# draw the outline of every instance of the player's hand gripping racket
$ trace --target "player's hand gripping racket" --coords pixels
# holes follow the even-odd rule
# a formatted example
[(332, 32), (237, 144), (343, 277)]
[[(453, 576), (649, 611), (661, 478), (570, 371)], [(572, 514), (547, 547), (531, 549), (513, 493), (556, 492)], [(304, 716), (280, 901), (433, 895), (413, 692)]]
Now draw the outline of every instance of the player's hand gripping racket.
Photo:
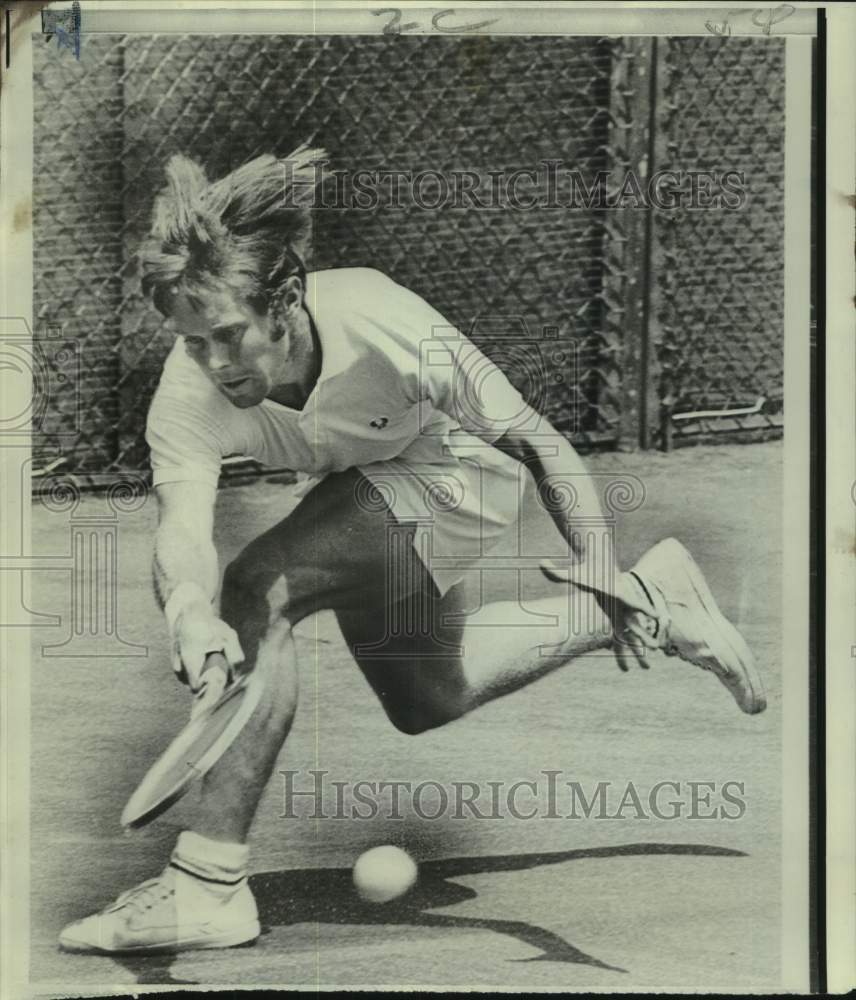
[(261, 672), (249, 671), (229, 684), (230, 670), (228, 662), (222, 653), (210, 653), (207, 658), (202, 678), (203, 683), (194, 703), (190, 721), (149, 770), (127, 803), (121, 817), (121, 824), (127, 828), (140, 828), (162, 814), (187, 792), (192, 783), (203, 776), (219, 760), (241, 732), (260, 701), (264, 683)]

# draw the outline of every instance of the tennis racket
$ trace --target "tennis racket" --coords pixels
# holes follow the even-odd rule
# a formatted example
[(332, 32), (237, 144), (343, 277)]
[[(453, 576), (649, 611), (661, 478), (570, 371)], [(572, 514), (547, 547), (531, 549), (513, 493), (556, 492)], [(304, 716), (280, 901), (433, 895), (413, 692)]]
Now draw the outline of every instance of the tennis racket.
[(188, 791), (192, 783), (206, 774), (229, 748), (243, 729), (259, 703), (264, 685), (261, 672), (251, 671), (243, 674), (229, 684), (230, 667), (222, 653), (210, 653), (202, 677), (203, 685), (195, 701), (189, 722), (153, 765), (142, 780), (124, 808), (121, 818), (122, 825), (129, 829), (141, 828), (166, 811)]

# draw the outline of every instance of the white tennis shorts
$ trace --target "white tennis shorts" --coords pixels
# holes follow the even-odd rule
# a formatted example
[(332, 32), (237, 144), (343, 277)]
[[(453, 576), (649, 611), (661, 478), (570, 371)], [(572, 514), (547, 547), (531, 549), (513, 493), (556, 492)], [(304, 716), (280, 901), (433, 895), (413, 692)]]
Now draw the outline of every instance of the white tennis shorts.
[[(358, 466), (359, 470), (375, 488), (356, 500), (368, 510), (375, 511), (390, 508), (397, 522), (418, 524), (411, 544), (429, 571), (441, 596), (463, 579), (466, 569), (482, 556), (487, 554), (518, 519), (527, 479), (526, 469), (514, 459), (476, 437), (457, 431), (444, 462), (418, 463), (408, 459), (396, 458)], [(297, 489), (304, 496), (322, 477), (311, 477)]]

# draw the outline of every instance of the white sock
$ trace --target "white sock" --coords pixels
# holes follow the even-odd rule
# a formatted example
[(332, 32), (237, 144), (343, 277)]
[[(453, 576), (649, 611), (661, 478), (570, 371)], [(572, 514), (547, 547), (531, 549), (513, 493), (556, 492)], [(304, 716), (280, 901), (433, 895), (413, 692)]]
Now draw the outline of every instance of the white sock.
[(171, 867), (195, 877), (208, 884), (213, 891), (220, 887), (226, 890), (233, 889), (246, 878), (249, 850), (246, 844), (213, 840), (191, 831), (182, 831), (170, 860)]

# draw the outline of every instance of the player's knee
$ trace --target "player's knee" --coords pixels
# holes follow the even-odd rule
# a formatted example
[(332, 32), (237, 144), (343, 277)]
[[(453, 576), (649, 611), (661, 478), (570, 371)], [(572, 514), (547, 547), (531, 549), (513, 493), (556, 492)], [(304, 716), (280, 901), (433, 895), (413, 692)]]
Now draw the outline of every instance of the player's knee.
[(396, 729), (403, 734), (412, 736), (419, 735), (429, 730), (434, 727), (423, 717), (411, 712), (402, 713), (398, 712), (387, 712), (388, 716)]
[(288, 663), (276, 670), (274, 679), (271, 683), (264, 706), (260, 706), (264, 714), (266, 726), (272, 730), (286, 730), (290, 727), (297, 709), (298, 699), (297, 673), (292, 663)]
[(265, 578), (257, 563), (246, 550), (226, 566), (223, 577), (221, 600), (222, 606), (242, 606), (264, 600), (269, 584), (265, 584)]
[(269, 568), (248, 548), (234, 560), (228, 564), (224, 572), (221, 596), (221, 604), (224, 609), (251, 609), (256, 612), (260, 610), (284, 612), (288, 605), (288, 596), (285, 591), (282, 574)]
[[(294, 700), (283, 698), (269, 698), (264, 704), (257, 707), (253, 724), (259, 743), (259, 751), (262, 752), (274, 742), (281, 746), (290, 731), (296, 713), (297, 701), (295, 696)], [(251, 759), (249, 766), (251, 771), (258, 767), (258, 756), (250, 754)]]
[(297, 708), (298, 698), (298, 676), (293, 635), (291, 625), (286, 619), (280, 619), (269, 627), (257, 649), (257, 660), (255, 669), (264, 669), (264, 694), (256, 711), (265, 728), (271, 732), (281, 731), (286, 732), (290, 726)]
[[(272, 621), (285, 616), (294, 624), (319, 609), (316, 580), (311, 567), (307, 567), (300, 554), (278, 551), (276, 567), (264, 558), (265, 554), (250, 545), (225, 568), (221, 596), (221, 606), (238, 618), (266, 616)], [(282, 566), (288, 566), (287, 576), (282, 570)]]
[(387, 707), (387, 713), (395, 728), (406, 735), (418, 735), (443, 726), (461, 717), (467, 711), (467, 707), (452, 700), (446, 699), (441, 701), (435, 700), (418, 704), (411, 704), (393, 709)]

